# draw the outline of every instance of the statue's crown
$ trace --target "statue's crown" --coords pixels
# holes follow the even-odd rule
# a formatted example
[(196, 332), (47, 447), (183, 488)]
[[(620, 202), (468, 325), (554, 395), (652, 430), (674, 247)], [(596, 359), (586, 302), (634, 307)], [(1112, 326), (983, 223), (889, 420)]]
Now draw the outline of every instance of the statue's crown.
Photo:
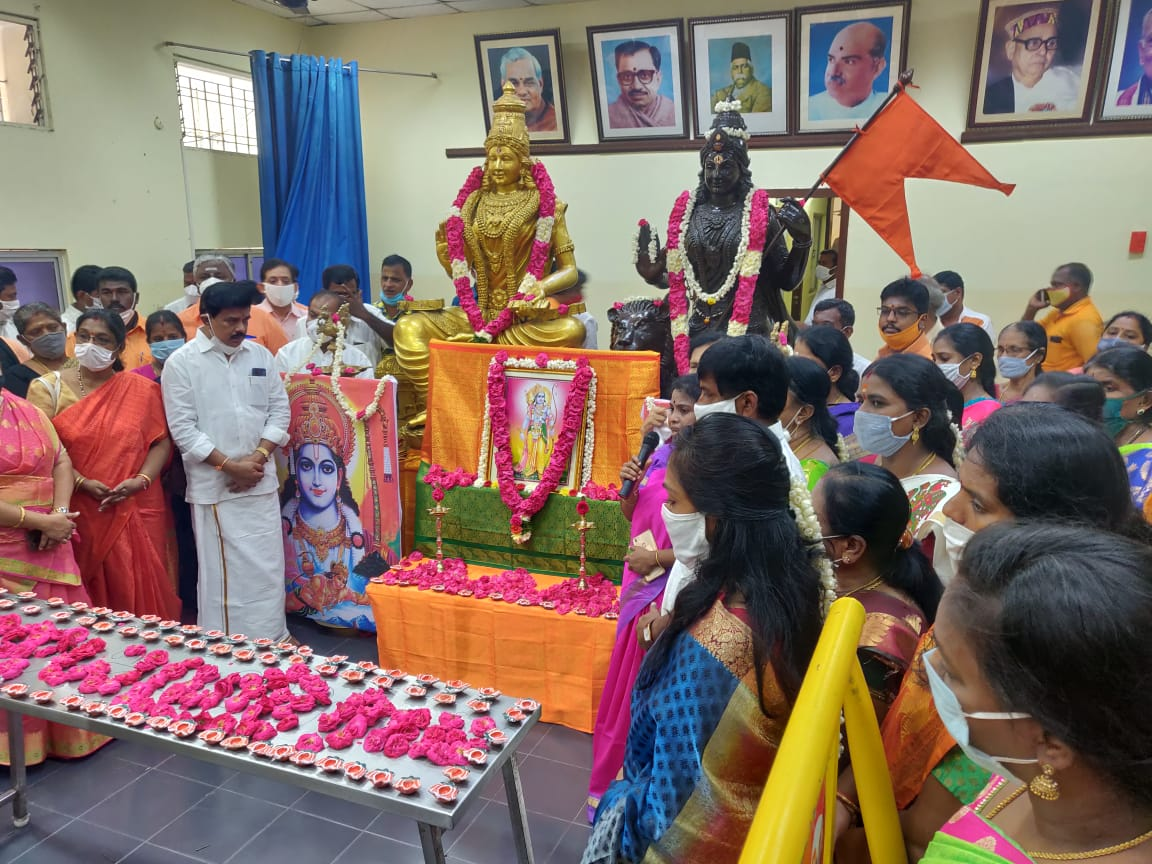
[(525, 118), (526, 104), (515, 95), (514, 87), (507, 81), (503, 86), (502, 95), (494, 102), (492, 127), (485, 141), (485, 150), (501, 145), (511, 147), (523, 160), (529, 157), (529, 138)]

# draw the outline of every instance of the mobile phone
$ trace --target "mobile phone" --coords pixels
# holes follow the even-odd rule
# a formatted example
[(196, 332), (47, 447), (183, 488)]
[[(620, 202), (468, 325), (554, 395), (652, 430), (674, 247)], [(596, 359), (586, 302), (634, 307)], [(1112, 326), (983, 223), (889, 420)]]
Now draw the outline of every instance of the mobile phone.
[(1049, 293), (1048, 289), (1041, 289), (1037, 292), (1039, 297), (1042, 301), (1046, 303), (1050, 303)]

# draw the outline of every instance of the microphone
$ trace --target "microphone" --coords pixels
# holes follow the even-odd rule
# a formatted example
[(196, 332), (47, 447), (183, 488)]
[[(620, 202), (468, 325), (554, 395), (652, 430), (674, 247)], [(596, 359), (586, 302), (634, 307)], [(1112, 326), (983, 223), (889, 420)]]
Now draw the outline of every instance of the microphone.
[[(636, 458), (642, 468), (660, 444), (660, 439), (658, 433), (654, 431), (649, 431), (644, 437), (639, 451)], [(632, 493), (634, 485), (633, 480), (624, 480), (619, 493), (622, 500), (630, 497)]]

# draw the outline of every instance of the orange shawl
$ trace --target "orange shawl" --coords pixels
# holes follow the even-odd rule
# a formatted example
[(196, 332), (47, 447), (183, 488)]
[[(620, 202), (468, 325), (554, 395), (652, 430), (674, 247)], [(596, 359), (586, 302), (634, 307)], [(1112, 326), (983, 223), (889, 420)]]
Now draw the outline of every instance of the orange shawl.
[[(95, 604), (130, 611), (137, 615), (154, 614), (177, 619), (182, 607), (175, 591), (176, 567), (174, 551), (170, 543), (172, 518), (160, 482), (153, 482), (150, 488), (101, 513), (97, 500), (81, 492), (72, 497), (79, 514), (78, 527), (82, 540), (75, 549), (83, 580)], [(139, 471), (150, 448), (168, 435), (160, 387), (139, 375), (118, 373), (100, 389), (58, 414), (52, 421), (78, 473), (113, 488)]]

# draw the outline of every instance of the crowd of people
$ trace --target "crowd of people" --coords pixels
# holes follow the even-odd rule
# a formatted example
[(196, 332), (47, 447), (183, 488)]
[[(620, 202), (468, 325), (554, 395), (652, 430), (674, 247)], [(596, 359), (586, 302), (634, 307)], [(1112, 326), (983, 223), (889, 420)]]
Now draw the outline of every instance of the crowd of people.
[[(842, 298), (821, 298), (784, 352), (764, 336), (702, 333), (692, 343), (690, 367), (644, 421), (663, 443), (643, 465), (634, 458), (619, 473), (635, 490), (620, 505), (631, 525), (617, 633), (594, 732), (588, 815), (594, 825), (584, 862), (736, 860), (832, 600), (855, 597), (867, 614), (858, 654), (878, 720), (910, 859), (932, 862), (1147, 861), (1152, 835), (1152, 706), (1138, 682), (1152, 660), (1144, 636), (1152, 625), (1152, 502), (1152, 322), (1136, 311), (1119, 311), (1106, 322), (1092, 300), (1089, 268), (1070, 262), (1028, 299), (1022, 317), (999, 329), (967, 305), (964, 281), (955, 271), (894, 281), (881, 291), (876, 324), (884, 346), (871, 361), (852, 350), (857, 311)], [(74, 273), (69, 309), (20, 302), (15, 276), (0, 267), (0, 436), (0, 586), (172, 619), (193, 614), (204, 628), (289, 640), (284, 605), (284, 542), (273, 455), (291, 439), (291, 417), (282, 375), (334, 364), (332, 315), (348, 306), (343, 364), (370, 378), (388, 356), (399, 304), (412, 288), (411, 265), (398, 255), (383, 260), (380, 303), (364, 302), (357, 272), (345, 265), (330, 266), (307, 306), (298, 302), (297, 270), (289, 261), (264, 260), (259, 283), (238, 281), (228, 257), (206, 254), (185, 266), (182, 296), (146, 316), (140, 310), (136, 278), (124, 267), (81, 267)], [(850, 749), (842, 760), (835, 819), (838, 862), (868, 861)], [(101, 736), (30, 721), (25, 729), (29, 761), (87, 754), (106, 742)]]
[[(1105, 322), (1090, 297), (1089, 268), (1075, 263), (1056, 268), (1048, 287), (1031, 295), (1022, 318), (995, 332), (989, 317), (967, 307), (963, 279), (953, 271), (893, 282), (881, 291), (877, 326), (885, 347), (869, 362), (851, 349), (856, 309), (834, 296), (819, 300), (786, 357), (766, 337), (701, 335), (692, 343), (691, 375), (679, 379), (645, 421), (665, 441), (645, 466), (631, 459), (619, 474), (636, 485), (620, 506), (632, 525), (616, 641), (594, 731), (588, 815), (594, 829), (583, 862), (737, 860), (817, 637), (828, 591), (860, 601), (867, 615), (857, 653), (876, 713), (910, 861), (932, 862), (1147, 861), (1152, 844), (1152, 725), (1141, 681), (1152, 617), (1152, 530), (1144, 516), (1152, 485), (1152, 325), (1141, 313), (1123, 310)], [(849, 743), (835, 800), (836, 861), (869, 862)]]

